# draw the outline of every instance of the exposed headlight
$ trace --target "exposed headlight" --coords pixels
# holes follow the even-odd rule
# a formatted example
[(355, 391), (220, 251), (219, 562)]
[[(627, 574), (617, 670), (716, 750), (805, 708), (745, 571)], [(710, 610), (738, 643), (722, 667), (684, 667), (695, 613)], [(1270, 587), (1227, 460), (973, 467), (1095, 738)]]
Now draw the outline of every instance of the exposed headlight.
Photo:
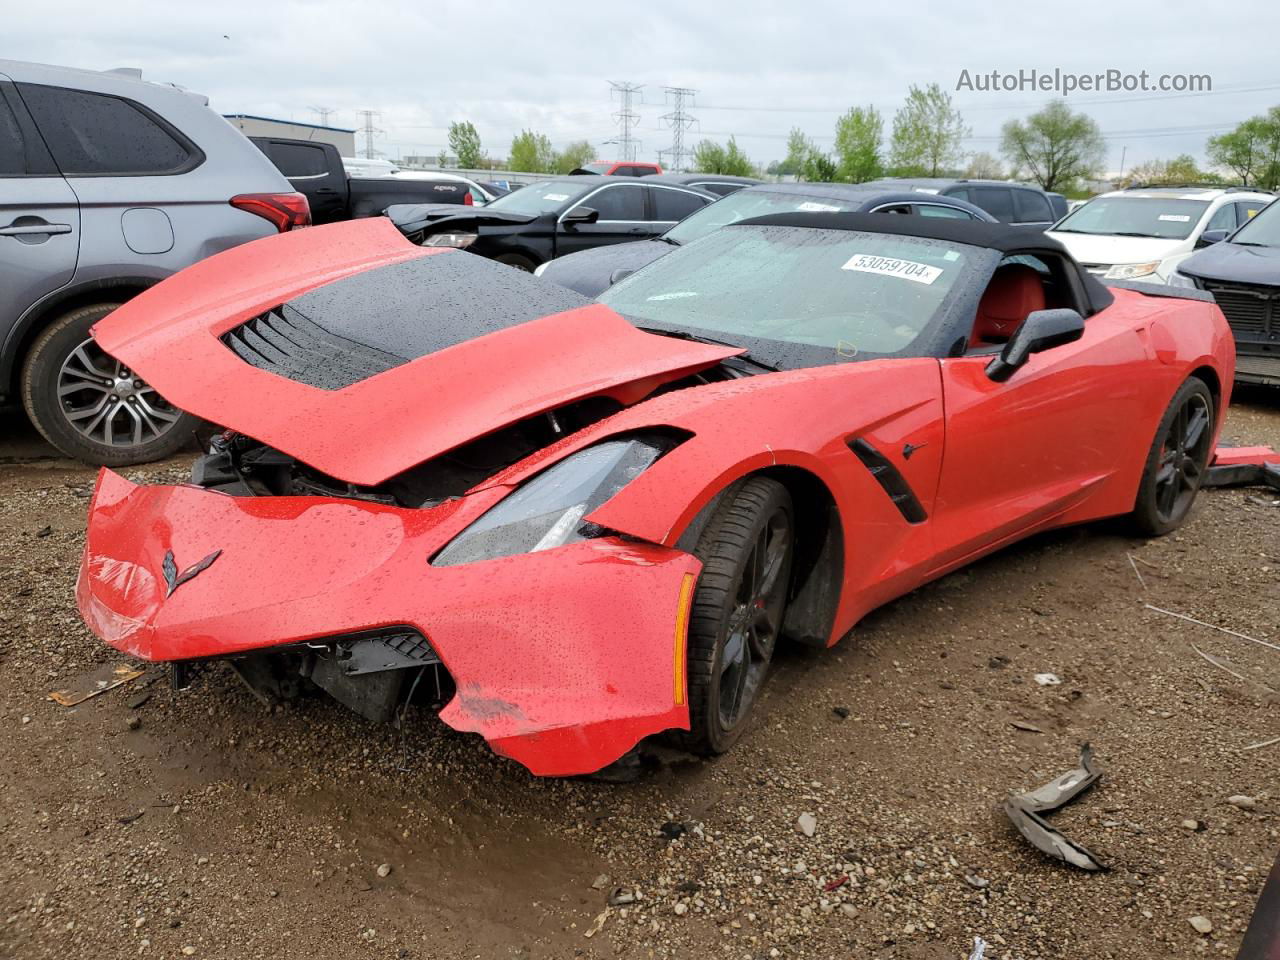
[(539, 551), (598, 536), (601, 529), (582, 518), (614, 496), (678, 441), (661, 437), (642, 437), (606, 441), (578, 452), (537, 475), (466, 528), (431, 561), (436, 566), (455, 565)]
[(1160, 260), (1146, 263), (1130, 264), (1115, 264), (1105, 274), (1106, 279), (1128, 280), (1146, 276), (1156, 272), (1160, 264)]
[(541, 276), (545, 271), (550, 261), (546, 261), (535, 268), (533, 272), (533, 276)]
[(1198, 286), (1194, 279), (1186, 275), (1175, 269), (1169, 277), (1167, 282), (1169, 286), (1198, 289)]
[(471, 233), (438, 233), (429, 236), (424, 243), (425, 246), (446, 247), (465, 249), (474, 243), (477, 238), (477, 234)]

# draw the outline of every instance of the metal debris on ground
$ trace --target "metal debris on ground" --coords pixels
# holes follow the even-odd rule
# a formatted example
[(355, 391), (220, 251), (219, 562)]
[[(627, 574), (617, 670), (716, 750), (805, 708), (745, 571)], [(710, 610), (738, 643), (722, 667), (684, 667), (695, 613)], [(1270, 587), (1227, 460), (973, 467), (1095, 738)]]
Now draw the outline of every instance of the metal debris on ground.
[(1280, 645), (1273, 644), (1230, 629), (1202, 621), (1184, 614), (1157, 607), (1150, 604), (1144, 604), (1146, 609), (1173, 617), (1235, 637), (1280, 652)]
[(1069, 803), (1096, 783), (1102, 772), (1093, 767), (1091, 747), (1086, 743), (1082, 748), (1079, 766), (1032, 791), (1007, 797), (1004, 806), (1006, 814), (1026, 840), (1045, 853), (1086, 871), (1101, 871), (1107, 869), (1089, 850), (1071, 840), (1051, 826), (1041, 815), (1052, 812)]
[(1050, 673), (1038, 673), (1034, 675), (1035, 682), (1041, 686), (1055, 686), (1060, 685), (1062, 681), (1056, 674)]
[(49, 693), (47, 698), (67, 707), (75, 706), (89, 699), (140, 677), (145, 671), (125, 664), (103, 666), (76, 679), (72, 685)]
[(985, 952), (987, 944), (981, 937), (975, 936), (973, 949), (967, 960), (984, 960)]

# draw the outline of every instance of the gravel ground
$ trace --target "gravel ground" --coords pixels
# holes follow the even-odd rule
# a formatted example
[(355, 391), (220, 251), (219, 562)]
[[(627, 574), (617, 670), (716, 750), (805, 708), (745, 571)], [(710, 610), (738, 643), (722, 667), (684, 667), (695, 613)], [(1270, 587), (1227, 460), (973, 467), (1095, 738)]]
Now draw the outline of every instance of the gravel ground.
[[(220, 669), (180, 695), (151, 673), (71, 709), (45, 699), (88, 671), (121, 662), (81, 626), (72, 597), (92, 471), (52, 457), (12, 413), (1, 419), (0, 486), (0, 956), (20, 958), (478, 958), (853, 957), (946, 960), (965, 957), (978, 935), (996, 960), (1233, 956), (1280, 841), (1280, 746), (1244, 749), (1280, 734), (1280, 653), (1145, 609), (1146, 602), (1275, 642), (1280, 638), (1280, 508), (1259, 490), (1208, 491), (1181, 532), (1155, 542), (1129, 539), (1112, 523), (1039, 536), (878, 610), (834, 651), (781, 653), (755, 726), (732, 753), (711, 763), (665, 755), (634, 784), (536, 779), (422, 711), (410, 711), (405, 731), (371, 725), (322, 698), (269, 710)], [(1104, 773), (1098, 786), (1054, 818), (1112, 868), (1089, 875), (1045, 858), (1018, 837), (999, 810), (1008, 789), (1033, 787), (1072, 767), (1088, 740)], [(1280, 398), (1252, 391), (1230, 411), (1230, 439), (1280, 445)], [(129, 472), (153, 480), (181, 478), (183, 459)], [(1062, 684), (1040, 687), (1033, 676), (1050, 671)], [(1206, 917), (1212, 930), (1198, 933), (1189, 918)]]

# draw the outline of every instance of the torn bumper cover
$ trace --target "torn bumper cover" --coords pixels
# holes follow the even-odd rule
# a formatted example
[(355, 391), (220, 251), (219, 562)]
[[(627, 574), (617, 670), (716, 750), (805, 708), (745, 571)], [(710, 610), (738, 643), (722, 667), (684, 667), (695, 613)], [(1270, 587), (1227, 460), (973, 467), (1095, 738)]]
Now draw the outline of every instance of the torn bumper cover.
[(1071, 802), (1095, 784), (1102, 774), (1092, 765), (1092, 750), (1086, 743), (1081, 750), (1080, 766), (1029, 792), (1008, 797), (1004, 806), (1005, 812), (1014, 825), (1027, 840), (1044, 853), (1087, 871), (1101, 871), (1107, 869), (1088, 849), (1066, 837), (1047, 822), (1042, 815), (1054, 811)]
[(453, 566), (432, 566), (428, 560), (508, 491), (489, 489), (425, 510), (322, 497), (235, 497), (190, 486), (138, 486), (104, 469), (95, 490), (77, 592), (80, 612), (94, 633), (119, 650), (146, 661), (172, 662), (260, 653), (393, 627), (411, 626), (425, 638), (454, 681), (456, 693), (439, 716), (456, 730), (480, 733), (495, 750), (542, 776), (595, 772), (618, 758), (644, 737), (670, 728), (689, 728), (683, 664), (685, 610), (700, 563), (684, 551), (605, 536), (548, 550)]

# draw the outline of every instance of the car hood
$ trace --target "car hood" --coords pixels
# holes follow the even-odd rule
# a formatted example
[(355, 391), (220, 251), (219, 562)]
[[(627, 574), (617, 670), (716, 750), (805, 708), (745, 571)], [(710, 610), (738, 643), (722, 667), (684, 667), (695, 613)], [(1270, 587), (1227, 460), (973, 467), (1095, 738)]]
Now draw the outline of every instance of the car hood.
[(587, 297), (595, 298), (611, 285), (610, 279), (616, 271), (624, 269), (634, 271), (662, 257), (677, 248), (671, 244), (655, 240), (643, 240), (599, 247), (574, 253), (548, 262), (539, 274), (543, 279), (553, 281)]
[(1141, 263), (1161, 260), (1179, 251), (1187, 241), (1165, 239), (1076, 234), (1068, 232), (1049, 231), (1045, 234), (1062, 243), (1080, 264), (1116, 264)]
[(1179, 270), (1185, 274), (1212, 280), (1280, 286), (1280, 248), (1242, 245), (1223, 241), (1197, 253), (1180, 265)]
[(448, 229), (473, 231), (482, 225), (518, 225), (530, 223), (539, 217), (533, 215), (491, 210), (487, 207), (463, 206), (455, 204), (396, 204), (387, 207), (386, 216), (404, 234), (411, 235), (427, 228), (447, 225)]
[(608, 308), (506, 266), (461, 252), (410, 245), (385, 218), (374, 218), (267, 237), (199, 262), (143, 293), (96, 325), (92, 334), (106, 352), (126, 364), (177, 407), (280, 450), (338, 480), (373, 486), (425, 461), (512, 423), (587, 397), (606, 396), (626, 405), (638, 402), (664, 383), (716, 364), (742, 350), (644, 333)]

